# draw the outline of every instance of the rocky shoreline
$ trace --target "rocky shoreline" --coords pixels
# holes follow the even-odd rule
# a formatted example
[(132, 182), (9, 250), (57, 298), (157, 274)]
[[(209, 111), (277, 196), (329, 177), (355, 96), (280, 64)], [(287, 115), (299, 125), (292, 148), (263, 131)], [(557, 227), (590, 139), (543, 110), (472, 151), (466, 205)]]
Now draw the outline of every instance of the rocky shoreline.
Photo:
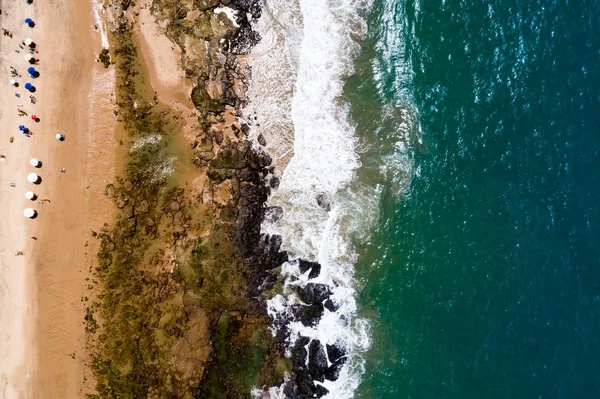
[[(117, 223), (92, 234), (102, 240), (98, 267), (92, 274), (90, 289), (98, 294), (88, 307), (86, 319), (92, 366), (97, 382), (97, 391), (90, 399), (116, 396), (201, 398), (220, 397), (250, 397), (251, 387), (263, 387), (266, 398), (269, 387), (282, 386), (286, 398), (322, 397), (328, 390), (314, 381), (335, 380), (346, 358), (342, 349), (300, 336), (292, 348), (286, 347), (290, 337), (286, 326), (292, 319), (313, 326), (326, 310), (336, 310), (328, 286), (312, 283), (295, 288), (302, 303), (293, 306), (293, 314), (270, 321), (265, 300), (283, 285), (277, 269), (289, 258), (281, 249), (281, 238), (260, 233), (263, 219), (281, 217), (281, 209), (267, 207), (268, 194), (279, 185), (270, 156), (260, 147), (266, 144), (262, 138), (256, 146), (247, 139), (249, 128), (242, 117), (250, 71), (245, 56), (260, 38), (250, 24), (261, 16), (261, 0), (200, 0), (184, 3), (167, 0), (153, 0), (151, 10), (156, 22), (182, 51), (181, 65), (186, 77), (194, 82), (191, 98), (197, 110), (198, 127), (188, 138), (196, 176), (190, 186), (174, 184), (169, 177), (170, 142), (182, 132), (182, 117), (160, 101), (160, 93), (153, 92), (144, 74), (132, 33), (134, 16), (140, 11), (133, 2), (123, 1), (112, 5), (112, 54), (101, 53), (102, 64), (117, 67), (117, 100), (119, 117), (128, 135), (129, 154), (123, 176), (106, 188), (105, 194), (114, 200), (118, 213)], [(319, 264), (295, 260), (311, 278), (319, 275)]]

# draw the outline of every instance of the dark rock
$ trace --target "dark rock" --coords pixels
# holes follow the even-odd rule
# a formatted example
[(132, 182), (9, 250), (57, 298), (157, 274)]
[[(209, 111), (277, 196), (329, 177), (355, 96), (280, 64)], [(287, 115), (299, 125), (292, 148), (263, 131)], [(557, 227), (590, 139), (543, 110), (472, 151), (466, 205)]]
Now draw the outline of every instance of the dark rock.
[(248, 163), (250, 167), (254, 169), (259, 170), (271, 164), (272, 160), (269, 154), (261, 150), (253, 150), (251, 154), (248, 154)]
[(238, 171), (237, 170), (236, 177), (237, 175), (239, 181), (242, 182), (250, 182), (256, 185), (260, 184), (260, 177), (259, 173), (255, 170), (248, 168), (244, 168)]
[(217, 145), (222, 145), (224, 138), (223, 132), (219, 130), (214, 134), (214, 138)]
[(312, 340), (308, 347), (308, 369), (311, 377), (315, 380), (322, 382), (324, 381), (324, 373), (328, 366), (327, 360), (324, 349), (319, 340)]
[(325, 308), (332, 312), (334, 312), (338, 310), (340, 306), (338, 305), (333, 301), (329, 298), (323, 303)]
[(283, 215), (283, 209), (280, 207), (276, 206), (272, 206), (272, 207), (265, 208), (264, 213), (264, 220), (271, 223), (276, 221), (280, 219)]
[(250, 129), (249, 125), (244, 123), (244, 124), (241, 125), (241, 130), (243, 133), (243, 134), (247, 136), (250, 130)]
[(280, 183), (280, 178), (276, 176), (272, 176), (269, 182), (269, 186), (273, 189), (275, 190), (279, 187)]
[(331, 381), (334, 381), (338, 379), (341, 370), (346, 361), (346, 358), (341, 358), (325, 370), (324, 374), (324, 378)]
[(295, 391), (294, 386), (291, 382), (288, 382), (284, 384), (283, 389), (283, 393), (285, 398), (288, 399), (294, 399), (298, 397)]
[(316, 326), (323, 315), (324, 311), (324, 306), (320, 303), (310, 305), (294, 305), (294, 312), (296, 317), (303, 325), (308, 326)]
[(344, 348), (339, 346), (326, 344), (325, 346), (327, 354), (328, 359), (330, 363), (333, 363), (345, 356), (346, 356), (346, 353)]
[(316, 393), (316, 388), (313, 382), (313, 380), (308, 372), (304, 370), (294, 372), (295, 376), (295, 380), (297, 388), (298, 398), (306, 399), (315, 397)]
[(321, 268), (320, 264), (315, 262), (311, 262), (300, 259), (298, 262), (299, 262), (298, 266), (301, 274), (303, 274), (310, 269), (311, 270), (308, 276), (311, 279), (318, 277), (320, 273)]
[(300, 336), (296, 341), (292, 349), (292, 357), (294, 368), (298, 369), (302, 369), (305, 367), (306, 361), (308, 354), (306, 347), (309, 343), (310, 339), (306, 337)]
[(317, 385), (316, 388), (315, 397), (319, 398), (324, 396), (328, 394), (329, 392), (326, 388), (320, 385)]
[(257, 139), (258, 143), (262, 146), (266, 146), (267, 144), (266, 140), (262, 134), (262, 133), (258, 135)]
[(296, 291), (301, 301), (307, 304), (312, 304), (321, 303), (330, 297), (331, 293), (329, 287), (323, 284), (312, 283), (308, 283), (304, 288), (300, 287), (296, 287)]
[(316, 196), (317, 204), (323, 209), (328, 212), (331, 210), (331, 199), (328, 194), (323, 193), (321, 193)]

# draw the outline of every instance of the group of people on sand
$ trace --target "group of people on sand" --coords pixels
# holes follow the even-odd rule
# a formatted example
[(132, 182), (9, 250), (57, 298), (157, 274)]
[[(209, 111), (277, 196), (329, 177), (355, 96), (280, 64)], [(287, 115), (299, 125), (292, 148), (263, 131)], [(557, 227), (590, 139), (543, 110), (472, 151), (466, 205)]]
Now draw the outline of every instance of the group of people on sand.
[[(24, 39), (14, 51), (20, 54), (22, 49), (28, 52), (24, 59), (30, 64), (37, 64), (38, 60), (34, 59), (32, 55), (38, 53), (37, 45), (30, 39)], [(10, 68), (11, 85), (16, 88), (19, 84), (16, 79), (23, 78), (15, 67), (11, 65)], [(29, 114), (25, 108), (24, 104), (16, 104), (18, 117), (29, 116)], [(24, 125), (20, 125), (19, 129), (26, 137), (30, 137), (32, 133), (30, 129)], [(31, 74), (31, 79), (35, 79), (39, 76), (39, 72), (30, 67), (27, 71)], [(3, 36), (12, 39), (13, 33), (2, 26)], [(32, 93), (36, 88), (29, 82), (24, 85), (25, 89)], [(28, 18), (24, 22), (32, 29), (35, 25), (32, 20)], [(30, 93), (29, 98), (32, 106), (36, 104), (36, 99), (34, 95)], [(35, 115), (31, 115), (33, 121), (38, 122), (41, 120)], [(0, 161), (6, 160), (6, 154), (0, 154)], [(42, 204), (51, 201), (48, 199), (43, 199), (38, 202)], [(29, 5), (33, 4), (33, 0), (25, 0), (24, 2)], [(7, 17), (0, 9), (0, 18), (5, 18)], [(17, 251), (16, 256), (24, 255), (24, 251)], [(14, 136), (10, 136), (9, 143), (14, 143)], [(21, 98), (21, 93), (16, 92), (14, 97)], [(16, 187), (16, 183), (12, 182), (10, 187)], [(36, 236), (31, 236), (32, 239), (37, 240)]]

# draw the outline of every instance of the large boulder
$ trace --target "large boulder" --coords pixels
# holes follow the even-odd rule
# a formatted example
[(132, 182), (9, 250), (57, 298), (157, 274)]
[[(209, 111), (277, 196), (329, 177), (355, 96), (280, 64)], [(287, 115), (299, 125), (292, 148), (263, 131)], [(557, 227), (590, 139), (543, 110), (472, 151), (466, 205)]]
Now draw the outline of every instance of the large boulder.
[(296, 287), (296, 291), (301, 301), (307, 304), (311, 304), (322, 303), (330, 297), (332, 293), (328, 286), (323, 284), (312, 283), (308, 283), (305, 287)]

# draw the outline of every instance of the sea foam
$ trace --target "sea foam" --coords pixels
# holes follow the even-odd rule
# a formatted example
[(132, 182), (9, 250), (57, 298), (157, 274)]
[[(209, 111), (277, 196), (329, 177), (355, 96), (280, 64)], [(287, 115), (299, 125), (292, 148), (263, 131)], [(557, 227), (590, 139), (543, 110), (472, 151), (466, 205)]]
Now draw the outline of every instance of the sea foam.
[[(270, 205), (280, 206), (284, 212), (280, 220), (263, 224), (263, 233), (282, 235), (284, 248), (295, 259), (300, 258), (321, 263), (321, 273), (312, 280), (300, 272), (297, 261), (292, 260), (282, 266), (282, 273), (286, 280), (284, 292), (268, 301), (268, 311), (273, 320), (289, 320), (289, 348), (299, 336), (344, 348), (348, 358), (337, 380), (318, 383), (328, 389), (330, 398), (350, 398), (358, 385), (364, 367), (360, 356), (369, 346), (368, 322), (356, 316), (354, 269), (356, 258), (351, 242), (353, 238), (368, 230), (377, 213), (378, 186), (366, 187), (354, 183), (361, 164), (356, 149), (355, 129), (349, 117), (349, 107), (343, 99), (344, 79), (352, 73), (354, 60), (359, 48), (354, 40), (365, 33), (365, 25), (360, 15), (369, 5), (368, 1), (336, 0), (325, 2), (314, 0), (287, 1), (268, 0), (263, 17), (256, 28), (264, 38), (252, 52), (250, 59), (253, 77), (249, 93), (250, 104), (246, 111), (251, 123), (254, 116), (257, 126), (252, 129), (253, 135), (263, 134), (281, 174), (281, 183), (270, 199)], [(328, 284), (332, 292), (331, 298), (338, 307), (336, 311), (326, 310), (316, 326), (308, 327), (293, 319), (291, 306), (299, 301), (290, 288), (295, 285), (303, 286), (310, 282)], [(270, 397), (284, 397), (279, 387), (270, 388)]]

